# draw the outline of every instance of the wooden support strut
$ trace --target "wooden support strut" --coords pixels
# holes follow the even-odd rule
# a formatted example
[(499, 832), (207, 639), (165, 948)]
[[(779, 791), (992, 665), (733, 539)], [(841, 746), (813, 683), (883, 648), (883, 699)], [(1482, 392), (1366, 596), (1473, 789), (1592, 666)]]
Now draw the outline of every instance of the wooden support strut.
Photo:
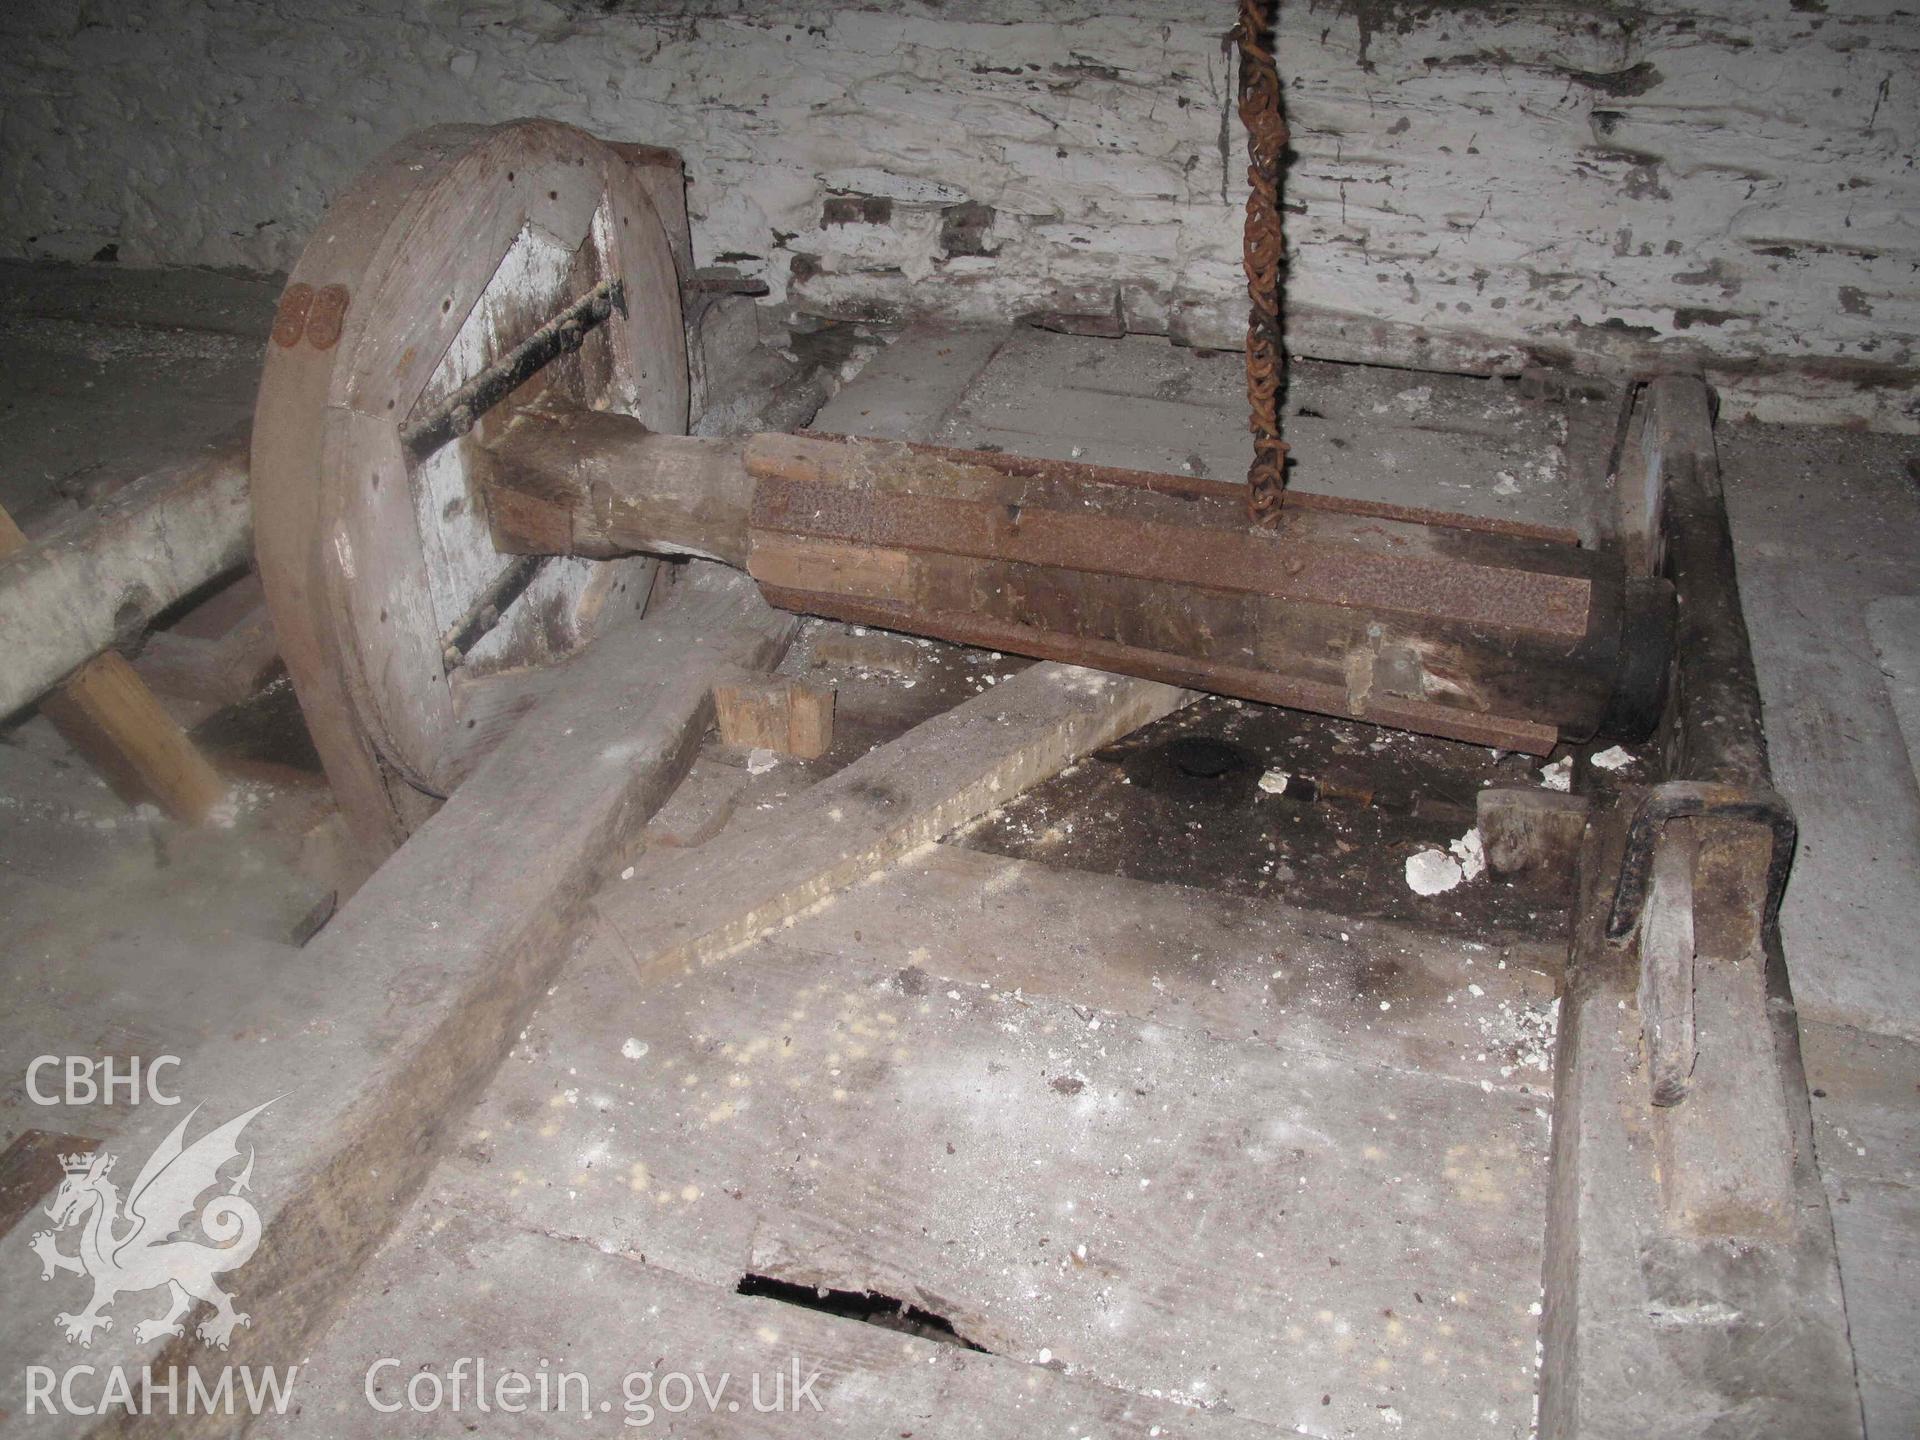
[(508, 553), (608, 556), (636, 551), (709, 557), (748, 570), (770, 602), (786, 609), (1144, 676), (1184, 686), (1538, 755), (1654, 710), (1654, 697), (1623, 694), (1623, 676), (1664, 674), (1670, 600), (1661, 580), (1628, 581), (1616, 557), (1579, 547), (1571, 532), (1300, 494), (1274, 529), (1246, 525), (1240, 487), (1220, 482), (968, 451), (806, 434), (715, 440), (659, 435), (618, 414), (526, 412), (489, 445), (478, 471), (496, 547)]

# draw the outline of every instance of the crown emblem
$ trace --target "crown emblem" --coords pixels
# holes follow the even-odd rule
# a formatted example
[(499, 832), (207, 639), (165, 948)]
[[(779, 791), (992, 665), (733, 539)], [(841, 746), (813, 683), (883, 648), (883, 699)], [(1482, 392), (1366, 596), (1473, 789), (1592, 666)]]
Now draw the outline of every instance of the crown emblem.
[[(71, 1175), (84, 1174), (90, 1169), (94, 1156), (94, 1152), (79, 1152), (77, 1153), (60, 1155), (60, 1162), (65, 1172)], [(108, 1165), (113, 1164), (109, 1158)]]

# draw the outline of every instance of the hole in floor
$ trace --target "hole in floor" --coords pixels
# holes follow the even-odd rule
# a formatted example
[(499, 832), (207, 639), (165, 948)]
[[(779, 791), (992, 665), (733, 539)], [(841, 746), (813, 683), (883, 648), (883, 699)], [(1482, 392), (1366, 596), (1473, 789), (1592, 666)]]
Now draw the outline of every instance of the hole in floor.
[(1182, 735), (1168, 742), (1164, 751), (1167, 761), (1183, 775), (1201, 779), (1216, 779), (1233, 771), (1247, 767), (1250, 758), (1240, 748), (1213, 737), (1202, 735)]
[(1130, 746), (1119, 753), (1119, 762), (1130, 783), (1173, 799), (1213, 807), (1238, 807), (1251, 800), (1262, 767), (1257, 757), (1242, 746), (1210, 733), (1182, 733), (1156, 743)]
[(896, 1298), (875, 1292), (842, 1290), (794, 1283), (748, 1272), (735, 1287), (737, 1294), (777, 1301), (985, 1354), (985, 1348), (961, 1335), (947, 1318)]

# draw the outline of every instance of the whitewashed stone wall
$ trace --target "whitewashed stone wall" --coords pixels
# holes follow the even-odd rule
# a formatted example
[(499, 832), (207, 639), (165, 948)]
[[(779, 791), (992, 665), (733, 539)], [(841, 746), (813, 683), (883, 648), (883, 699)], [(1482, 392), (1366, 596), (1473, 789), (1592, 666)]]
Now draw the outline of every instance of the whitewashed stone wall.
[[(1047, 311), (1218, 346), (1237, 343), (1242, 152), (1223, 40), (1232, 0), (1005, 0), (781, 6), (710, 0), (144, 0), (18, 0), (0, 8), (0, 254), (86, 258), (111, 243), (122, 261), (285, 269), (328, 198), (388, 142), (424, 123), (544, 114), (685, 153), (699, 259), (763, 276), (775, 301), (818, 314), (1009, 316)], [(1282, 61), (1297, 155), (1289, 173), (1291, 342), (1299, 353), (1450, 369), (1511, 370), (1536, 359), (1606, 370), (1702, 364), (1740, 412), (1920, 429), (1915, 347), (1920, 340), (1920, 22), (1893, 0), (1702, 0), (1580, 4), (1567, 0), (1283, 0)]]

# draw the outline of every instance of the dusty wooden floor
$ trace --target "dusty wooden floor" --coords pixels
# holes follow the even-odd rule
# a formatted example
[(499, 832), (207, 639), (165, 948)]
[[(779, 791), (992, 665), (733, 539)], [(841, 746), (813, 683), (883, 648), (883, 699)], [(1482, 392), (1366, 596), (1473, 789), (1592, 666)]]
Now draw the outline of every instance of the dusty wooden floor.
[[(644, 993), (604, 943), (585, 943), (348, 1307), (307, 1359), (300, 1413), (264, 1427), (324, 1436), (466, 1433), (475, 1414), (387, 1415), (367, 1403), (366, 1366), (391, 1355), (377, 1398), (390, 1404), (418, 1367), (483, 1356), (490, 1368), (583, 1372), (612, 1424), (647, 1404), (672, 1433), (1087, 1434), (1217, 1431), (1527, 1435), (1531, 1420), (1556, 947), (1526, 937), (1565, 902), (1474, 889), (1412, 897), (1398, 871), (1408, 852), (1465, 830), (1452, 810), (1503, 763), (1483, 752), (1379, 755), (1369, 732), (1198, 707), (906, 865), (717, 971)], [(100, 1015), (168, 1045), (220, 1020), (221, 997), (298, 956), (281, 931), (300, 922), (292, 860), (253, 843), (275, 867), (265, 903), (161, 826), (107, 815), (61, 791), (41, 814), (35, 785), (81, 785), (28, 733), (1, 752), (4, 796), (23, 810), (0, 839), (8, 913), (34, 915), (33, 944), (8, 947), (9, 993), (65, 997), (18, 1008), (5, 1053), (40, 1053), (50, 1016)], [(1232, 474), (1241, 445), (1232, 357), (1027, 333), (907, 336), (847, 388), (818, 425), (1161, 468)], [(1297, 484), (1383, 498), (1587, 525), (1565, 449), (1605, 441), (1606, 405), (1524, 403), (1505, 385), (1306, 365), (1294, 384)], [(1816, 1020), (1807, 1057), (1875, 1435), (1912, 1431), (1914, 1256), (1911, 1045)], [(787, 663), (841, 685), (842, 741), (827, 761), (748, 774), (743, 756), (713, 747), (647, 836), (651, 854), (699, 846), (784, 804), (865, 748), (1012, 673), (1015, 661), (817, 626)], [(1306, 753), (1319, 765), (1377, 765), (1426, 808), (1294, 815), (1264, 851), (1246, 842), (1283, 801), (1248, 783)], [(796, 1358), (824, 1412), (758, 1416), (743, 1388), (679, 1417), (625, 1375), (790, 1378)], [(1152, 745), (1184, 735), (1222, 740), (1241, 752), (1222, 788), (1171, 777)], [(1101, 829), (1116, 787), (1145, 765), (1153, 824)], [(6, 1094), (7, 1125), (59, 1125)], [(906, 1317), (877, 1316), (867, 1290), (911, 1307)], [(176, 955), (152, 938), (192, 916)]]
[[(1498, 777), (1525, 781), (1535, 762), (1206, 701), (1171, 717), (716, 968), (641, 988), (618, 947), (590, 938), (466, 1124), (415, 1213), (309, 1364), (314, 1407), (285, 1427), (296, 1433), (391, 1433), (359, 1396), (358, 1377), (390, 1353), (404, 1375), (444, 1354), (486, 1353), (502, 1365), (569, 1364), (611, 1397), (638, 1357), (648, 1372), (821, 1370), (822, 1426), (847, 1433), (1209, 1432), (1247, 1422), (1322, 1436), (1379, 1429), (1526, 1436), (1532, 1421), (1562, 895), (1507, 892), (1484, 878), (1446, 896), (1416, 897), (1403, 878), (1406, 856), (1471, 829), (1474, 791)], [(1164, 348), (1025, 335), (913, 337), (845, 389), (816, 424), (1201, 470), (1232, 376)], [(1381, 455), (1417, 474), (1420, 503), (1458, 504), (1478, 473), (1502, 473), (1541, 519), (1583, 518), (1566, 501), (1565, 416), (1481, 382), (1427, 382), (1330, 367), (1308, 384), (1318, 413), (1366, 420), (1371, 450), (1326, 487), (1407, 497), (1407, 482), (1380, 480)], [(749, 776), (739, 755), (711, 746), (621, 885), (645, 887), (651, 856), (745, 826), (879, 739), (1014, 672), (1019, 661), (816, 625), (783, 667), (839, 683), (843, 742), (827, 760)], [(1279, 765), (1372, 774), (1407, 804), (1352, 813), (1272, 796), (1256, 781)], [(1093, 384), (1048, 417), (1005, 404), (1060, 368)], [(1234, 748), (1232, 770), (1200, 780), (1160, 761), (1180, 738)], [(1181, 383), (1220, 389), (1172, 415), (1138, 411)], [(585, 1288), (613, 1326), (563, 1324), (564, 1298)], [(635, 1349), (629, 1318), (660, 1310), (685, 1317)], [(698, 1421), (697, 1433), (762, 1433), (732, 1411)], [(1055, 427), (1034, 444), (1014, 423)]]

